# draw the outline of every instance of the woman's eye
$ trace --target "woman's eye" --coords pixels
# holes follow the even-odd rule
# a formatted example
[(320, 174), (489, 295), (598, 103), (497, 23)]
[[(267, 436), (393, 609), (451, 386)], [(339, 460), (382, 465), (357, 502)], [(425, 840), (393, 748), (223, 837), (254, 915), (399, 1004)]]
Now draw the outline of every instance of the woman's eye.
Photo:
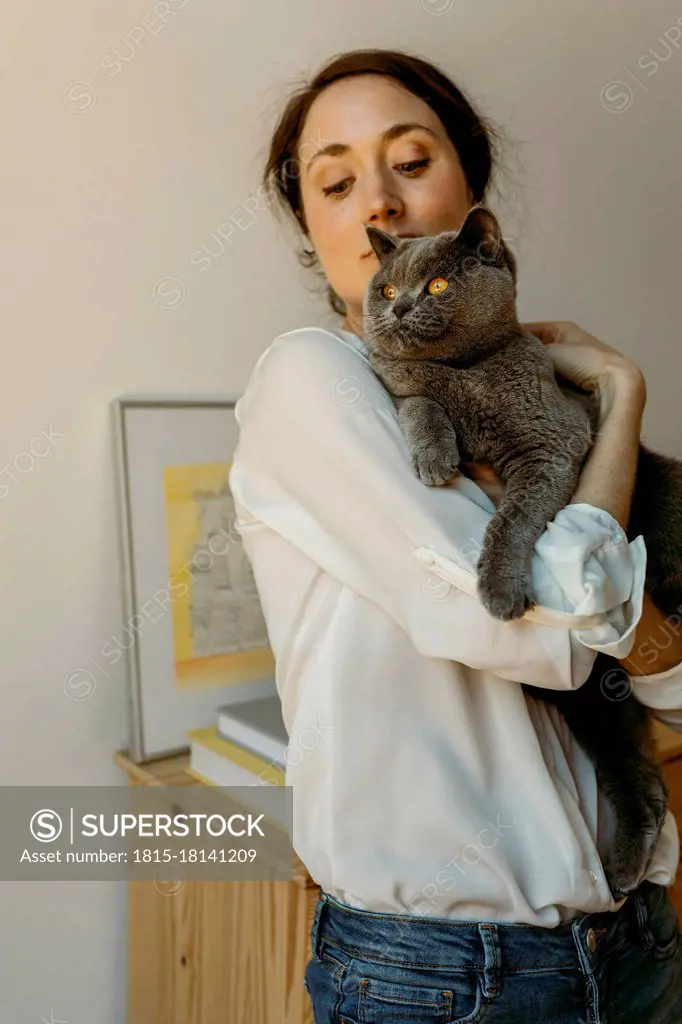
[(341, 181), (329, 186), (323, 187), (322, 192), (327, 196), (340, 197), (346, 190), (346, 186), (351, 180), (349, 177)]
[(415, 160), (397, 165), (398, 169), (404, 173), (409, 175), (413, 174), (429, 165), (431, 162), (431, 158), (427, 157), (419, 160)]
[(395, 299), (397, 293), (395, 287), (391, 284), (386, 284), (382, 289), (382, 293), (383, 297), (389, 300)]
[[(432, 162), (431, 157), (402, 163), (395, 165), (396, 169), (407, 176), (416, 176)], [(347, 192), (352, 179), (347, 178), (329, 186), (323, 187), (322, 191), (325, 196), (330, 196), (334, 198), (342, 198)]]
[(436, 295), (440, 294), (448, 287), (448, 283), (447, 279), (438, 276), (430, 281), (427, 286), (427, 291), (432, 295)]

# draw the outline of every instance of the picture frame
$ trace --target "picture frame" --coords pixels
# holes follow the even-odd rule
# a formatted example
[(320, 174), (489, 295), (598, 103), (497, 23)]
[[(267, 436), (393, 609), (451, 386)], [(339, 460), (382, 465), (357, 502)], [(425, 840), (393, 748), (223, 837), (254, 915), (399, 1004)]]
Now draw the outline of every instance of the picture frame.
[(113, 639), (112, 650), (125, 658), (129, 689), (130, 759), (138, 763), (188, 751), (187, 731), (213, 723), (218, 705), (276, 693), (274, 661), (251, 567), (233, 523), (236, 515), (229, 485), (229, 472), (239, 432), (234, 410), (239, 396), (123, 395), (112, 401), (123, 622), (121, 637)]

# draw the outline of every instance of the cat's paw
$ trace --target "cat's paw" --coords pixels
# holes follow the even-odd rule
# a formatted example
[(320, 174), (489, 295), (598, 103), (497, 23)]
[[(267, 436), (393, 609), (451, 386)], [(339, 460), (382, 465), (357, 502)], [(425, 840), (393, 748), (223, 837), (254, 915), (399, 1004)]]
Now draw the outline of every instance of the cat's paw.
[(638, 888), (639, 882), (639, 876), (630, 872), (624, 872), (605, 863), (604, 866), (604, 874), (614, 902), (619, 902)]
[(507, 621), (520, 618), (535, 606), (535, 601), (533, 597), (529, 578), (524, 574), (517, 574), (513, 576), (504, 576), (494, 569), (488, 570), (484, 567), (479, 569), (478, 580), (478, 592), (482, 603), (491, 616), (497, 619)]
[(636, 847), (630, 846), (613, 851), (603, 858), (603, 867), (606, 880), (614, 900), (617, 902), (637, 889), (643, 876), (648, 857), (644, 856), (642, 847), (637, 843)]
[(635, 820), (628, 828), (617, 822), (611, 850), (605, 856), (603, 862), (605, 875), (614, 899), (618, 901), (637, 889), (645, 873), (658, 842), (659, 836), (667, 815), (667, 803), (666, 794), (661, 790), (661, 794), (651, 795), (651, 800), (641, 821)]
[(424, 484), (431, 486), (439, 486), (444, 484), (459, 473), (460, 454), (453, 439), (452, 444), (441, 443), (420, 448), (412, 452), (412, 462), (414, 470)]

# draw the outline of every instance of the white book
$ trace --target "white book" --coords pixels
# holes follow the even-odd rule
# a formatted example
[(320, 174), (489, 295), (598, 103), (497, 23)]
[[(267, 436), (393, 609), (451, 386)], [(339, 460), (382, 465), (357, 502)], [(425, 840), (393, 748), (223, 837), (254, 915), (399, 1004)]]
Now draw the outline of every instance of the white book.
[(203, 745), (193, 741), (190, 745), (190, 769), (200, 776), (210, 784), (224, 787), (243, 786), (276, 785), (275, 781), (269, 781), (246, 768), (229, 760), (217, 752)]
[(224, 705), (218, 708), (218, 716), (217, 727), (219, 735), (236, 743), (281, 766), (285, 766), (288, 737), (283, 720), (280, 697), (276, 694), (234, 704)]
[(275, 783), (265, 780), (255, 773), (229, 760), (222, 754), (192, 739), (190, 745), (190, 759), (189, 772), (205, 784), (223, 787), (250, 787), (248, 795), (244, 795), (244, 799), (250, 809), (259, 812), (265, 812), (281, 825), (288, 830), (285, 807), (281, 812), (272, 810), (273, 804), (271, 798), (267, 797), (267, 803), (259, 797), (264, 788), (271, 791)]

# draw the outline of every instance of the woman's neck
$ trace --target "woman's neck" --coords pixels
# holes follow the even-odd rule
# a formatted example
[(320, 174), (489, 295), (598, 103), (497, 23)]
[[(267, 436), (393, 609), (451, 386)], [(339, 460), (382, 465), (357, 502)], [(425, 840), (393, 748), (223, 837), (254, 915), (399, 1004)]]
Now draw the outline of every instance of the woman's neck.
[(355, 334), (362, 340), (363, 339), (362, 328), (362, 312), (348, 311), (341, 328)]

